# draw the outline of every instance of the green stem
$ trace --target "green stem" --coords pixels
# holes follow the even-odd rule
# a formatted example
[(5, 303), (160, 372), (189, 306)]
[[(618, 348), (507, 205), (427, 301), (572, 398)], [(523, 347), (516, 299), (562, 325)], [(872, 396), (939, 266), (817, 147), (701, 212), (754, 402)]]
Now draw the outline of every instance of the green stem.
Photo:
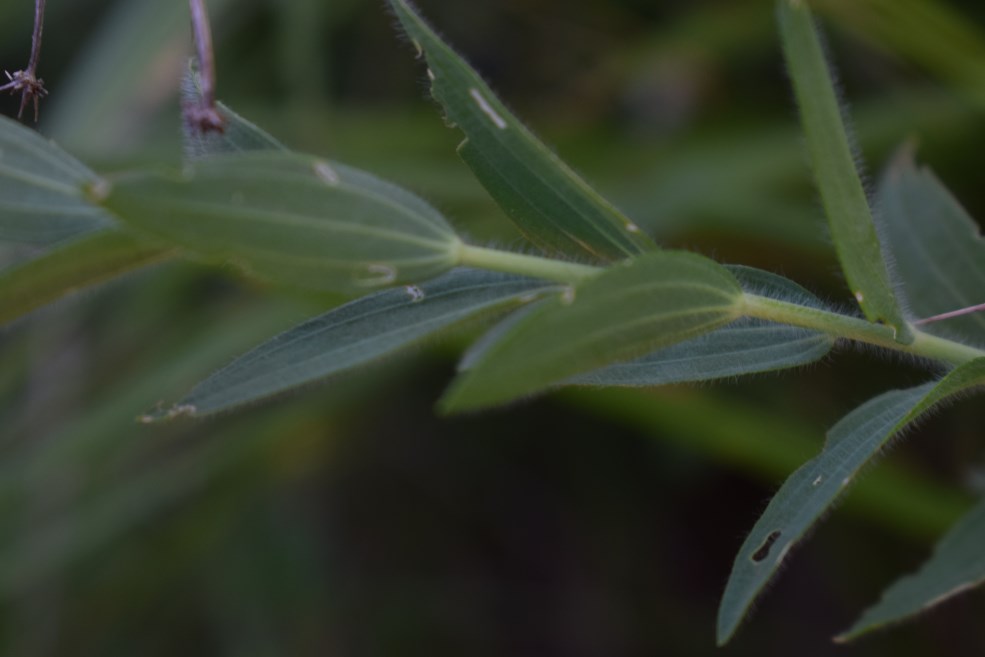
[(915, 330), (913, 343), (906, 345), (897, 342), (892, 328), (857, 318), (749, 294), (745, 294), (741, 310), (743, 315), (816, 330), (841, 338), (854, 340), (956, 365), (960, 365), (985, 356), (985, 351)]
[(559, 260), (462, 244), (459, 253), (459, 263), (465, 266), (529, 276), (569, 284), (578, 284), (604, 271), (598, 267), (566, 262)]
[[(909, 345), (896, 342), (894, 330), (890, 327), (870, 322), (863, 319), (746, 293), (742, 298), (740, 309), (741, 315), (817, 330), (839, 338), (852, 340), (956, 365), (960, 365), (985, 356), (984, 350), (928, 334), (914, 329), (914, 340)], [(463, 244), (459, 253), (460, 265), (533, 277), (574, 285), (585, 281), (605, 271), (599, 267)]]

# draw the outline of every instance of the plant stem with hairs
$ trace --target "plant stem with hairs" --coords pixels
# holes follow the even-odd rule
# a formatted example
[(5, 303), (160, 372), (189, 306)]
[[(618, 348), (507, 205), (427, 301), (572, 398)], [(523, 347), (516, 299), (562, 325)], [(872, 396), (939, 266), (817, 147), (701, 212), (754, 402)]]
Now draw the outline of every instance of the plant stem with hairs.
[(43, 80), (37, 77), (37, 67), (40, 55), (45, 7), (45, 0), (36, 0), (34, 28), (32, 39), (32, 47), (29, 62), (27, 68), (13, 73), (5, 72), (9, 82), (0, 87), (0, 91), (21, 92), (21, 102), (17, 118), (22, 118), (25, 109), (29, 101), (33, 99), (35, 122), (39, 120), (39, 104), (40, 98), (45, 97), (48, 93), (44, 86)]
[(190, 104), (183, 107), (184, 120), (202, 133), (213, 131), (223, 133), (225, 121), (216, 106), (215, 89), (216, 74), (211, 29), (204, 0), (189, 0), (190, 11), (199, 69), (201, 101), (197, 104)]

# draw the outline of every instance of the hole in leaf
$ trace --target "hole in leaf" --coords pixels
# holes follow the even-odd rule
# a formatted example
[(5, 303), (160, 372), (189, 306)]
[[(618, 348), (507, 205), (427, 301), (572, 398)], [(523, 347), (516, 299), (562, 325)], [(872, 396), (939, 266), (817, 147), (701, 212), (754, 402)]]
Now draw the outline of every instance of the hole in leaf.
[(754, 562), (759, 563), (767, 558), (772, 547), (781, 536), (781, 532), (777, 530), (770, 533), (763, 543), (751, 557)]

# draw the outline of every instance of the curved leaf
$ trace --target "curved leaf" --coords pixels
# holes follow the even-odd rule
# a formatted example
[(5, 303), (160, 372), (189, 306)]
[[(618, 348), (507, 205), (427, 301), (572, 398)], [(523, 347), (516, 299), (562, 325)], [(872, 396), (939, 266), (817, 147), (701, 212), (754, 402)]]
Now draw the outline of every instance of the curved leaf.
[[(883, 234), (895, 263), (895, 271), (911, 313), (919, 317), (927, 318), (985, 303), (985, 242), (977, 224), (937, 178), (926, 168), (917, 169), (911, 149), (904, 148), (894, 159), (881, 180), (878, 197), (883, 217)], [(975, 313), (924, 325), (921, 330), (980, 344), (985, 343), (985, 313)]]
[(985, 501), (976, 507), (953, 527), (936, 546), (933, 556), (914, 574), (900, 579), (887, 590), (878, 604), (866, 611), (862, 618), (849, 630), (837, 638), (838, 642), (852, 640), (860, 635), (891, 623), (899, 622), (933, 607), (959, 594), (985, 584)]
[(89, 232), (112, 225), (112, 221), (101, 208), (95, 206), (84, 198), (83, 189), (99, 180), (95, 173), (37, 133), (8, 118), (0, 116), (0, 241), (18, 242), (47, 246)]
[(128, 224), (212, 261), (229, 261), (258, 276), (313, 289), (360, 292), (405, 281), (418, 281), (440, 274), (456, 264), (460, 241), (441, 215), (414, 195), (353, 168), (307, 156), (288, 153), (266, 152), (214, 156), (190, 165), (180, 174), (145, 173), (129, 175), (115, 181), (99, 202)]
[(457, 411), (494, 405), (547, 388), (570, 377), (614, 362), (631, 359), (659, 347), (677, 343), (723, 326), (737, 318), (742, 289), (729, 271), (707, 258), (685, 252), (655, 252), (616, 265), (556, 298), (543, 301), (520, 317), (508, 318), (503, 326), (496, 328), (464, 360), (469, 369), (460, 376), (443, 400), (444, 409)]
[(889, 392), (871, 400), (848, 415), (832, 428), (823, 452), (792, 474), (773, 498), (738, 552), (719, 610), (717, 638), (723, 644), (731, 637), (757, 597), (775, 573), (793, 545), (801, 539), (848, 487), (866, 465), (877, 456), (893, 437), (939, 402), (975, 386), (985, 385), (985, 359), (978, 359), (954, 370), (939, 382), (932, 382), (914, 388)]
[(432, 95), (445, 110), (447, 120), (461, 129), (467, 137), (458, 150), (461, 156), (493, 198), (529, 239), (548, 252), (578, 257), (589, 255), (603, 261), (619, 259), (654, 249), (655, 245), (639, 228), (604, 199), (525, 128), (496, 97), (485, 82), (452, 50), (404, 0), (390, 0), (390, 4), (406, 32), (427, 60)]
[(853, 294), (869, 321), (886, 323), (894, 329), (898, 342), (909, 343), (913, 337), (895, 298), (867, 198), (858, 173), (842, 113), (814, 21), (806, 2), (799, 0), (778, 0), (778, 14), (784, 53), (788, 65), (799, 107), (811, 161), (841, 267)]
[(0, 272), (0, 325), (8, 322), (81, 289), (107, 281), (133, 270), (163, 261), (172, 256), (174, 249), (144, 240), (118, 230), (104, 230), (74, 241), (63, 247), (57, 248), (24, 264)]
[(204, 415), (267, 397), (374, 361), (476, 315), (527, 303), (558, 287), (535, 279), (469, 269), (458, 269), (422, 285), (385, 291), (349, 303), (308, 321), (276, 337), (245, 354), (198, 385), (173, 410), (157, 415), (159, 419), (179, 414)]
[[(795, 367), (817, 361), (829, 353), (834, 344), (833, 337), (820, 332), (744, 317), (720, 329), (657, 351), (630, 362), (613, 364), (603, 369), (576, 376), (568, 382), (581, 385), (638, 387), (710, 380)], [(793, 281), (767, 272), (743, 267), (728, 266), (730, 270), (748, 292), (794, 303), (822, 307), (822, 302)]]

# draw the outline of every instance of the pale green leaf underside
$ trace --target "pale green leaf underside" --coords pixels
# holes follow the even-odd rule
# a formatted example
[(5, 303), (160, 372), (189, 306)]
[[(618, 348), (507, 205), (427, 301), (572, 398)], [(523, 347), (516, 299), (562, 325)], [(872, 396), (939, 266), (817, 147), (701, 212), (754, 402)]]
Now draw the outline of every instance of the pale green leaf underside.
[(407, 34), (422, 51), (427, 63), (433, 96), (444, 108), (447, 120), (463, 131), (467, 137), (458, 151), (493, 198), (529, 239), (546, 251), (576, 257), (592, 256), (602, 261), (616, 260), (657, 248), (637, 226), (612, 206), (527, 130), (498, 99), (484, 82), (428, 25), (405, 0), (391, 0), (391, 5)]
[(743, 292), (734, 276), (715, 262), (694, 254), (679, 252), (653, 252), (610, 268), (558, 297), (541, 302), (520, 317), (508, 319), (503, 327), (494, 328), (489, 337), (480, 341), (465, 360), (466, 371), (461, 374), (443, 400), (445, 409), (454, 411), (490, 406), (545, 389), (576, 375), (613, 363), (638, 357), (660, 347), (677, 343), (726, 325), (738, 317), (737, 304)]
[(0, 325), (9, 322), (47, 304), (79, 290), (113, 279), (130, 271), (166, 260), (173, 255), (173, 248), (146, 241), (119, 230), (103, 230), (80, 238), (46, 253), (26, 263), (0, 272)]
[[(878, 195), (883, 221), (882, 233), (895, 262), (895, 272), (911, 313), (922, 319), (985, 303), (985, 242), (976, 223), (936, 177), (926, 168), (916, 168), (911, 149), (904, 149), (899, 153), (882, 178)], [(976, 313), (925, 325), (921, 330), (963, 340), (973, 344), (985, 344), (985, 313)]]
[(852, 292), (869, 321), (884, 323), (894, 328), (900, 342), (909, 343), (912, 339), (912, 334), (904, 319), (894, 294), (867, 198), (859, 176), (837, 95), (814, 22), (806, 2), (794, 0), (778, 0), (778, 14), (783, 47), (798, 104), (815, 177), (841, 267)]
[(32, 130), (6, 117), (0, 117), (0, 241), (24, 243), (47, 246), (111, 225), (111, 221), (103, 210), (85, 201), (82, 189), (98, 180), (97, 176), (78, 161)]
[(979, 359), (953, 370), (943, 380), (908, 389), (889, 392), (871, 400), (848, 415), (831, 429), (823, 452), (794, 472), (775, 495), (738, 552), (719, 610), (718, 627), (719, 642), (724, 643), (731, 637), (757, 597), (775, 573), (793, 545), (801, 539), (848, 487), (865, 466), (878, 455), (895, 435), (940, 401), (974, 386), (985, 384), (985, 359)]
[[(568, 382), (578, 385), (607, 386), (650, 386), (711, 380), (796, 367), (814, 362), (826, 356), (834, 345), (834, 339), (825, 333), (755, 319), (743, 318), (717, 330), (657, 351), (627, 363), (616, 363), (605, 368), (574, 377)], [(762, 271), (739, 266), (727, 266), (747, 292), (785, 301), (819, 307), (824, 304), (806, 290), (788, 279)]]
[(985, 584), (985, 501), (953, 526), (937, 545), (932, 556), (915, 574), (902, 578), (885, 591), (881, 600), (866, 612), (858, 622), (838, 640), (846, 641), (880, 627), (906, 619), (941, 603), (959, 594)]
[(372, 362), (477, 315), (502, 310), (535, 300), (545, 293), (558, 290), (558, 286), (534, 279), (471, 269), (456, 269), (432, 281), (415, 286), (384, 291), (349, 303), (308, 321), (264, 343), (206, 379), (176, 406), (176, 414), (205, 415), (264, 398)]
[(438, 275), (455, 265), (460, 241), (442, 216), (432, 207), (406, 191), (350, 167), (292, 153), (269, 152), (229, 154), (210, 157), (187, 166), (183, 172), (134, 174), (117, 179), (102, 204), (127, 224), (172, 243), (212, 262), (231, 262), (260, 277), (312, 289), (361, 292), (406, 281), (418, 281)]
[[(282, 143), (251, 122), (245, 119), (220, 101), (216, 106), (225, 121), (224, 132), (204, 132), (188, 125), (184, 125), (184, 141), (186, 157), (193, 160), (216, 154), (261, 151), (282, 151), (287, 149)], [(202, 102), (197, 73), (190, 68), (182, 82), (182, 99), (185, 104), (197, 104)]]

